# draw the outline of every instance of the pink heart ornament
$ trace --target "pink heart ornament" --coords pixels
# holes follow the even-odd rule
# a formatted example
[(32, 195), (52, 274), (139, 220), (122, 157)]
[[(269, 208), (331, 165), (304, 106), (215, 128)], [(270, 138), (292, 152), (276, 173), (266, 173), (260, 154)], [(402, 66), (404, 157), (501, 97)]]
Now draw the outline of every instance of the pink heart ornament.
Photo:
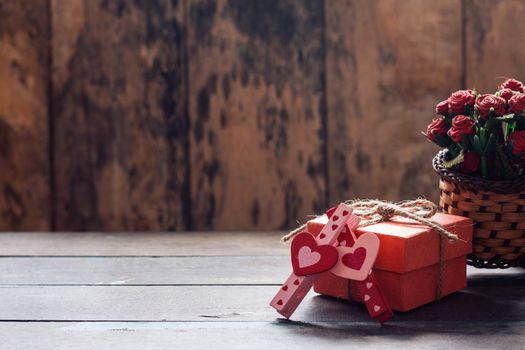
[(378, 237), (372, 233), (367, 232), (358, 237), (356, 241), (352, 247), (346, 247), (340, 246), (336, 248), (338, 252), (338, 260), (337, 262), (330, 271), (336, 275), (351, 280), (362, 281), (367, 278), (376, 260), (379, 249), (380, 242)]

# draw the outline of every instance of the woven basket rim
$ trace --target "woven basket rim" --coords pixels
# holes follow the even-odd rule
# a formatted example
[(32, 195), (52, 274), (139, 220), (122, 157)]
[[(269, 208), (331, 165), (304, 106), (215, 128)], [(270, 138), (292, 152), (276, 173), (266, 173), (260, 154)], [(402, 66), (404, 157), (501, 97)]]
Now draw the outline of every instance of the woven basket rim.
[(446, 160), (447, 154), (447, 150), (440, 150), (433, 159), (433, 168), (440, 176), (466, 190), (477, 192), (481, 191), (502, 194), (512, 194), (525, 192), (525, 176), (521, 176), (513, 180), (489, 180), (471, 176), (457, 172), (444, 168), (442, 164)]

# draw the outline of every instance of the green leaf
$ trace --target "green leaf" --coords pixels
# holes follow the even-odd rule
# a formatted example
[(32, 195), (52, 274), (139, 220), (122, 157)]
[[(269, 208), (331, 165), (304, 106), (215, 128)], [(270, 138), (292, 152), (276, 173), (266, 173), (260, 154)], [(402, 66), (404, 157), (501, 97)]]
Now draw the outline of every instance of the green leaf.
[(442, 166), (448, 169), (453, 167), (463, 162), (464, 160), (464, 152), (462, 149), (461, 152), (454, 158), (448, 161), (443, 162)]
[(525, 130), (525, 114), (518, 114), (520, 115), (515, 115), (515, 129), (520, 130)]
[(501, 122), (496, 119), (498, 118), (490, 118), (492, 119), (488, 119), (485, 124), (485, 129), (489, 131), (493, 131), (499, 126)]
[(480, 119), (480, 114), (478, 110), (474, 109), (473, 115), (472, 115), (474, 120), (479, 121)]
[[(482, 151), (485, 149), (487, 141), (486, 133), (486, 129), (484, 128), (480, 128), (479, 133), (479, 142), (481, 151)], [(480, 152), (480, 153), (481, 154), (483, 152)]]
[(474, 135), (472, 141), (472, 148), (476, 153), (481, 154), (482, 152), (481, 146), (480, 144), (480, 140), (478, 135)]
[(482, 154), (486, 155), (489, 151), (493, 150), (496, 144), (496, 139), (495, 135), (491, 133), (488, 138), (488, 140), (486, 144)]
[(460, 145), (454, 142), (452, 142), (447, 148), (448, 151), (452, 157), (456, 157), (462, 150)]
[(433, 137), (434, 135), (435, 143), (442, 147), (448, 147), (451, 143), (452, 141), (448, 135), (442, 135), (438, 134), (434, 131), (432, 131), (432, 132)]
[(461, 145), (463, 149), (467, 150), (471, 149), (471, 140), (470, 142), (471, 136), (469, 135), (462, 135), (461, 138)]
[(488, 117), (488, 119), (491, 119), (495, 118), (496, 114), (495, 113), (495, 109), (492, 107), (490, 107)]
[(515, 125), (514, 121), (513, 123), (505, 123), (505, 125), (503, 127), (503, 141), (506, 140), (507, 140), (508, 136), (511, 132), (512, 133), (515, 126)]
[(470, 116), (472, 112), (472, 107), (469, 105), (465, 105), (464, 108), (464, 115), (466, 116)]
[(518, 176), (518, 174), (512, 165), (510, 164), (501, 147), (496, 147), (496, 154), (499, 160), (502, 165), (503, 174), (505, 179), (512, 179)]

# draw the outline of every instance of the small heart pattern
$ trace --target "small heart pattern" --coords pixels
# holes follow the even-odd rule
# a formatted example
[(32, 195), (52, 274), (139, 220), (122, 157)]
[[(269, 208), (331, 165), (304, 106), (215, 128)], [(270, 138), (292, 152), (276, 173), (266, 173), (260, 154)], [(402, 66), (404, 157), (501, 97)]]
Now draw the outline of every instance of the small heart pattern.
[[(338, 207), (332, 207), (334, 208), (330, 208), (326, 213), (326, 214), (330, 220), (331, 218), (334, 222), (339, 220), (339, 216), (337, 216), (333, 217), (334, 214), (337, 208)], [(346, 217), (351, 213), (347, 210), (343, 210), (341, 215), (346, 221)]]
[(365, 281), (357, 281), (353, 283), (356, 289), (356, 295), (361, 297), (365, 304), (370, 316), (377, 319), (382, 324), (393, 316), (393, 313), (387, 301), (384, 296), (378, 283), (373, 273), (371, 273)]
[(298, 276), (303, 276), (320, 273), (331, 269), (336, 263), (338, 259), (338, 253), (336, 247), (329, 245), (318, 245), (313, 235), (305, 231), (294, 237), (291, 246), (291, 258), (294, 274)]

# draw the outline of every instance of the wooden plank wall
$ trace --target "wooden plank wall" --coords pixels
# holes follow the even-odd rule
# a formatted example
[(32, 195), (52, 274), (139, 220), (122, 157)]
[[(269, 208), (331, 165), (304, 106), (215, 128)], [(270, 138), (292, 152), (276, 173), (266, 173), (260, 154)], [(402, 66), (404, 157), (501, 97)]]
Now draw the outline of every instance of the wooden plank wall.
[(491, 92), (507, 75), (525, 79), (521, 40), (525, 27), (525, 5), (519, 0), (447, 0), (436, 2), (421, 0), (281, 0), (114, 0), (0, 0), (0, 230), (120, 230), (143, 231), (182, 230), (263, 230), (288, 228), (342, 199), (360, 197), (397, 200), (421, 196), (437, 199), (436, 180), (429, 163), (436, 149), (419, 135), (432, 116), (435, 103), (462, 86)]
[(397, 1), (328, 1), (326, 17), (327, 39), (327, 86), (329, 142), (329, 153), (330, 199), (332, 203), (348, 198), (379, 198), (391, 200), (407, 199), (422, 195), (437, 200), (436, 181), (430, 162), (437, 149), (421, 138), (419, 131), (424, 130), (432, 115), (436, 103), (461, 86), (461, 62), (462, 43), (461, 2), (457, 0), (434, 1), (417, 0)]
[(296, 224), (296, 220), (307, 214), (321, 211), (327, 205), (324, 150), (325, 146), (323, 64), (323, 2), (319, 0), (308, 1), (282, 0), (249, 1), (241, 0), (217, 1), (213, 0), (191, 0), (188, 9), (189, 103), (190, 126), (190, 145), (193, 227), (197, 229), (257, 229), (286, 228)]
[(43, 0), (35, 0), (21, 1), (0, 1), (0, 230), (48, 230), (50, 219), (50, 182), (48, 110), (49, 50), (48, 46), (50, 33), (48, 3)]
[(474, 0), (467, 0), (465, 6), (465, 21), (466, 31), (464, 59), (465, 63), (466, 84), (475, 88), (480, 91), (486, 91), (491, 92), (496, 90), (501, 81), (508, 77), (515, 77), (525, 81), (525, 47), (522, 43), (523, 41), (522, 34), (525, 30), (525, 23), (523, 19), (525, 15), (525, 2), (517, 0), (494, 1), (484, 0), (480, 1)]
[(53, 64), (52, 118), (54, 122), (55, 145), (54, 149), (56, 230), (169, 230), (188, 228), (187, 209), (183, 206), (189, 199), (187, 176), (187, 136), (183, 49), (183, 7), (180, 2), (158, 1), (52, 0)]

